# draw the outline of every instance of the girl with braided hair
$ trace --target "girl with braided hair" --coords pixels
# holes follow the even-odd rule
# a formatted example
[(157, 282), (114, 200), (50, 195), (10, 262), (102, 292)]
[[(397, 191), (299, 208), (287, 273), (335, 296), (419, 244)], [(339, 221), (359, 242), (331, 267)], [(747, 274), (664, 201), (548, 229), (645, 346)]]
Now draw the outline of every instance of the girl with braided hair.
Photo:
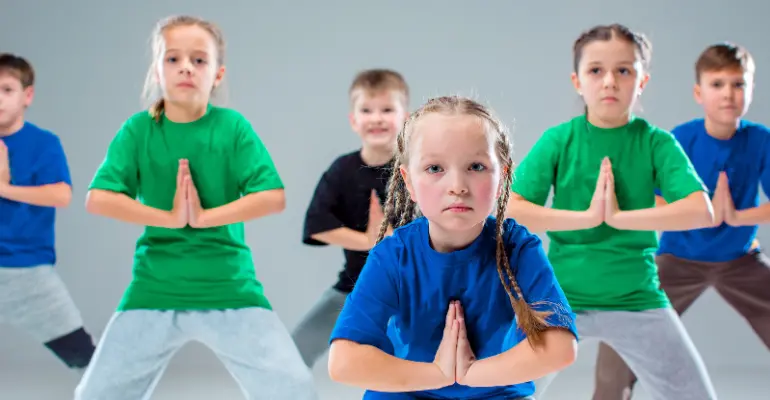
[[(575, 360), (577, 335), (573, 315), (544, 252), (539, 238), (511, 219), (504, 219), (511, 181), (511, 148), (505, 128), (489, 109), (469, 99), (454, 96), (433, 99), (411, 115), (397, 139), (397, 152), (384, 211), (385, 216), (377, 244), (370, 252), (362, 272), (339, 317), (331, 336), (329, 371), (332, 380), (367, 389), (364, 399), (415, 399), (422, 398), (467, 399), (530, 399), (534, 389), (533, 380), (564, 368)], [(397, 222), (393, 234), (385, 238), (390, 220)]]

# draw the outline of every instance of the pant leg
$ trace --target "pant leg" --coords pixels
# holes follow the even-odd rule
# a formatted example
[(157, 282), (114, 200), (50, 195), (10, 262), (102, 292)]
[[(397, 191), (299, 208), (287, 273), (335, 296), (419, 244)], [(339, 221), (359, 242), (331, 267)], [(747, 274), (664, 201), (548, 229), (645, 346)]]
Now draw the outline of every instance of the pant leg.
[(79, 369), (86, 367), (93, 355), (95, 348), (91, 335), (85, 330), (81, 314), (60, 277), (53, 266), (41, 264), (41, 266), (22, 268), (0, 268), (0, 319), (30, 335), (51, 350), (68, 368)]
[(604, 311), (598, 314), (596, 322), (600, 327), (600, 339), (613, 347), (632, 369), (653, 400), (717, 400), (716, 393), (705, 366), (676, 312), (671, 307), (637, 312), (611, 311)]
[[(669, 298), (674, 309), (681, 315), (694, 303), (711, 284), (714, 269), (699, 263), (692, 262), (669, 255), (656, 256), (661, 286)], [(593, 400), (630, 400), (637, 378), (625, 362), (612, 347), (603, 342), (599, 346), (595, 370), (595, 385)]]
[(759, 251), (745, 256), (737, 260), (728, 263), (721, 269), (715, 284), (716, 291), (742, 316), (746, 319), (752, 328), (768, 349), (770, 349), (770, 259)]
[(317, 396), (311, 371), (304, 363), (288, 331), (277, 315), (273, 311), (262, 308), (253, 307), (241, 309), (201, 312), (189, 315), (202, 325), (200, 338), (202, 342), (213, 350), (237, 382), (248, 400), (316, 400)]
[(305, 316), (292, 333), (293, 339), (305, 363), (308, 367), (312, 368), (318, 359), (327, 351), (329, 339), (337, 319), (348, 295), (331, 288), (326, 291), (314, 306)]
[(97, 347), (95, 355), (75, 391), (74, 400), (148, 400), (174, 353), (180, 349), (187, 340), (176, 324), (176, 315), (175, 311), (131, 310), (117, 313), (111, 318)]
[[(575, 323), (579, 339), (578, 346), (587, 341), (595, 340), (596, 330), (594, 319), (596, 312), (590, 311), (592, 312), (577, 312)], [(559, 372), (554, 372), (554, 373), (544, 376), (534, 381), (535, 388), (535, 392), (532, 397), (537, 400), (540, 400), (545, 397), (545, 393), (550, 385), (556, 378)]]

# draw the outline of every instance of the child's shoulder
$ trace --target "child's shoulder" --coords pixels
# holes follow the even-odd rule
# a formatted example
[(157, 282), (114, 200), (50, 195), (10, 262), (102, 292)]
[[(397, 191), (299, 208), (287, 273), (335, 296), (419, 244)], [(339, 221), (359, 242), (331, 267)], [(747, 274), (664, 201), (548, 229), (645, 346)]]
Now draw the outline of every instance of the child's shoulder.
[(742, 120), (740, 128), (743, 130), (745, 129), (749, 134), (757, 137), (763, 140), (769, 139), (770, 135), (770, 128), (763, 124), (756, 122), (748, 120)]
[(26, 121), (23, 127), (24, 131), (28, 135), (30, 139), (36, 142), (49, 143), (56, 143), (60, 141), (59, 136), (50, 130), (41, 127), (33, 123)]

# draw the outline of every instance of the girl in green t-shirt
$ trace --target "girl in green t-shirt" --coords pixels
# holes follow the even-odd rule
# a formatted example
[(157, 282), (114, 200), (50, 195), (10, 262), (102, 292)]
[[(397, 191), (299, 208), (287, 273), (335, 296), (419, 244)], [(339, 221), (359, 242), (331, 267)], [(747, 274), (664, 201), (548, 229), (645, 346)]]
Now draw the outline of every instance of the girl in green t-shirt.
[[(581, 338), (597, 339), (613, 347), (626, 361), (654, 400), (709, 400), (717, 397), (702, 361), (677, 315), (660, 287), (654, 257), (658, 245), (656, 231), (693, 229), (710, 225), (713, 217), (706, 189), (683, 150), (671, 134), (634, 115), (631, 110), (649, 80), (650, 43), (641, 35), (617, 24), (595, 27), (581, 35), (574, 45), (573, 84), (586, 103), (586, 113), (547, 130), (515, 171), (509, 214), (533, 231), (546, 231), (550, 239), (549, 256), (559, 282), (577, 316), (577, 328)], [(654, 188), (660, 188), (670, 205), (655, 208)], [(536, 397), (544, 392), (552, 376), (539, 381)], [(554, 192), (552, 208), (544, 207), (552, 187)]]

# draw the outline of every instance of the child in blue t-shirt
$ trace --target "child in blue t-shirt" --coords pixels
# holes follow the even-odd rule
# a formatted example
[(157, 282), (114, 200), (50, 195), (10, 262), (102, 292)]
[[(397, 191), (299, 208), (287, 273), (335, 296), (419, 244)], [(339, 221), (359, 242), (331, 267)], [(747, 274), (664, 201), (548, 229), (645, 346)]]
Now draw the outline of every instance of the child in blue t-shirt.
[[(573, 315), (543, 250), (540, 239), (511, 219), (503, 219), (511, 178), (511, 148), (504, 127), (484, 106), (463, 97), (442, 97), (431, 100), (411, 116), (397, 139), (397, 153), (378, 244), (372, 249), (358, 281), (346, 301), (331, 336), (329, 371), (332, 380), (367, 389), (364, 399), (410, 399), (423, 398), (466, 399), (528, 399), (534, 392), (533, 380), (567, 367), (575, 360), (577, 335)], [(383, 241), (390, 217), (396, 217), (398, 229)]]
[(31, 335), (50, 350), (68, 367), (81, 372), (91, 360), (95, 347), (90, 334), (84, 329), (81, 315), (63, 282), (54, 267), (56, 263), (55, 232), (56, 208), (67, 207), (71, 199), (71, 179), (66, 157), (60, 141), (56, 135), (25, 120), (25, 110), (32, 102), (34, 91), (34, 69), (27, 60), (15, 54), (0, 54), (0, 323), (8, 323)]
[[(715, 218), (714, 226), (702, 229), (662, 232), (657, 258), (661, 285), (678, 313), (683, 314), (707, 288), (713, 287), (748, 323), (764, 344), (770, 350), (770, 259), (761, 252), (757, 238), (758, 224), (770, 222), (770, 204), (759, 205), (759, 189), (761, 185), (765, 195), (770, 195), (770, 128), (742, 119), (751, 104), (755, 69), (753, 58), (745, 48), (728, 43), (711, 45), (702, 52), (695, 66), (696, 79), (695, 98), (704, 108), (705, 116), (684, 123), (671, 130), (690, 159), (696, 171), (712, 193)], [(608, 346), (602, 343), (598, 352), (595, 400), (629, 399), (637, 379), (621, 357)], [(666, 204), (658, 190), (657, 203)]]

